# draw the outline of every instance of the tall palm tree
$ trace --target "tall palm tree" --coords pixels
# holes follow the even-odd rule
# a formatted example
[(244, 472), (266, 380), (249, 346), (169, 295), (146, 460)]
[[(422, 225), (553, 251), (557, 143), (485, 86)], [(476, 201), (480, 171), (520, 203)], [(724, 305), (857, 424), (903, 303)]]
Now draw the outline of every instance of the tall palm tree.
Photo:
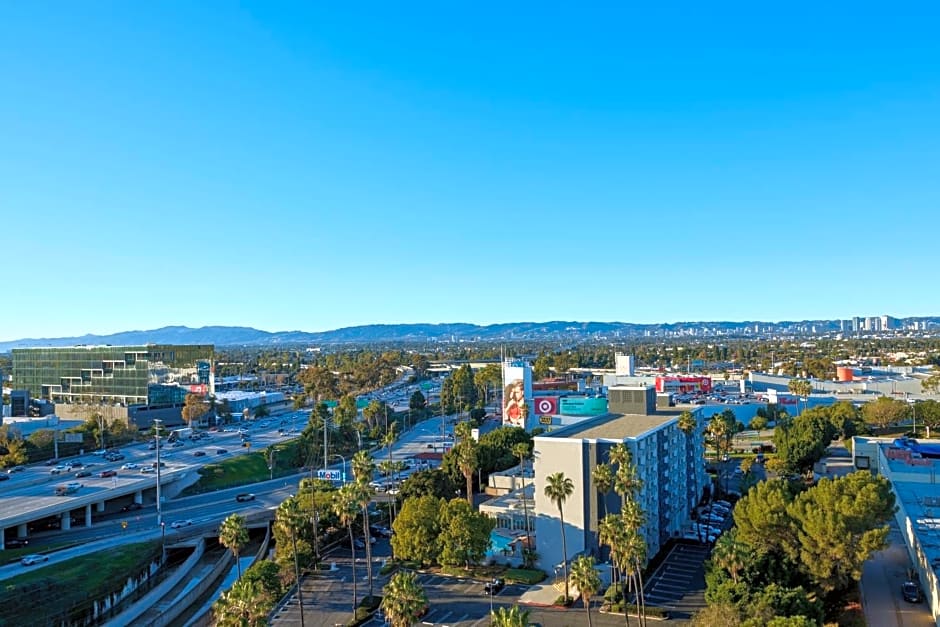
[(491, 627), (528, 627), (530, 612), (529, 610), (523, 610), (518, 606), (514, 605), (509, 607), (501, 607), (492, 612), (491, 617)]
[(428, 607), (428, 597), (418, 581), (416, 572), (397, 572), (383, 589), (383, 597), (381, 608), (392, 627), (411, 627)]
[(295, 580), (297, 587), (298, 600), (300, 608), (301, 625), (304, 625), (304, 616), (302, 582), (300, 575), (299, 561), (296, 542), (297, 532), (302, 522), (302, 515), (297, 498), (292, 496), (281, 503), (278, 507), (275, 520), (277, 524), (283, 525), (287, 527), (290, 535), (293, 554)]
[(245, 518), (237, 514), (233, 513), (224, 520), (219, 529), (219, 541), (222, 545), (231, 550), (235, 559), (237, 567), (238, 579), (241, 579), (240, 551), (248, 544), (249, 538)]
[(519, 458), (523, 478), (522, 482), (523, 486), (520, 492), (523, 504), (526, 538), (526, 550), (531, 549), (531, 540), (529, 528), (529, 520), (527, 506), (526, 490), (525, 471), (525, 461), (530, 458), (532, 453), (530, 444), (523, 442), (518, 442), (513, 447), (512, 451), (515, 456)]
[(363, 532), (363, 540), (365, 545), (367, 573), (369, 585), (369, 598), (373, 597), (373, 578), (371, 552), (371, 539), (368, 510), (368, 506), (374, 494), (374, 490), (370, 484), (374, 476), (375, 470), (375, 463), (367, 451), (359, 451), (352, 457), (352, 466), (356, 489), (355, 494), (362, 514)]
[(334, 495), (333, 509), (341, 525), (347, 528), (352, 560), (351, 558), (353, 591), (353, 601), (352, 608), (353, 616), (355, 620), (358, 605), (355, 544), (352, 527), (359, 512), (359, 499), (356, 484), (350, 483), (341, 487)]
[(628, 533), (622, 516), (608, 514), (599, 524), (599, 537), (601, 542), (609, 547), (611, 561), (617, 569), (621, 578), (621, 589), (624, 607), (625, 624), (629, 626), (629, 613), (626, 608), (628, 602), (627, 585), (631, 568), (630, 556), (628, 552)]
[(563, 472), (557, 472), (547, 477), (544, 489), (544, 495), (550, 499), (558, 508), (559, 512), (562, 544), (563, 544), (563, 561), (565, 580), (565, 602), (567, 603), (570, 597), (569, 592), (569, 587), (566, 538), (563, 514), (563, 507), (568, 497), (572, 495), (574, 491), (574, 485), (571, 479), (566, 477)]
[[(392, 422), (382, 438), (382, 445), (385, 446), (388, 454), (388, 477), (390, 481), (394, 470), (394, 464), (392, 447), (397, 440), (396, 427), (398, 423)], [(391, 499), (392, 513), (392, 520), (396, 519), (396, 510), (397, 498)], [(395, 477), (398, 478), (397, 472)]]
[(614, 477), (612, 468), (610, 464), (598, 464), (592, 471), (592, 479), (595, 489), (601, 496), (600, 502), (604, 507), (603, 515), (598, 514), (598, 520), (601, 520), (607, 514), (606, 507), (606, 495), (613, 489), (614, 481)]
[(473, 507), (473, 474), (479, 464), (479, 448), (477, 442), (470, 437), (461, 441), (457, 446), (457, 464), (466, 481), (467, 499), (469, 504)]
[(626, 559), (632, 570), (631, 577), (636, 595), (636, 603), (638, 620), (642, 626), (646, 625), (645, 601), (643, 589), (642, 569), (647, 557), (647, 547), (645, 539), (641, 533), (637, 530), (627, 527), (627, 532), (624, 544)]
[(601, 586), (600, 578), (595, 566), (593, 557), (582, 555), (577, 558), (572, 564), (571, 573), (571, 580), (573, 584), (579, 591), (587, 614), (589, 627), (592, 627), (592, 620), (590, 610), (591, 597), (598, 592)]

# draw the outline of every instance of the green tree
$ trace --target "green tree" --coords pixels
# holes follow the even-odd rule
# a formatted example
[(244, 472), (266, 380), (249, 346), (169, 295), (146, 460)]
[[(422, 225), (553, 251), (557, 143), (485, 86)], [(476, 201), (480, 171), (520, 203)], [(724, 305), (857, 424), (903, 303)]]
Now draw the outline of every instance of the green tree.
[(715, 544), (711, 558), (714, 565), (727, 571), (735, 585), (739, 582), (739, 576), (750, 560), (750, 547), (736, 538), (736, 531), (733, 529), (719, 537)]
[(718, 626), (727, 627), (738, 627), (742, 624), (737, 608), (729, 604), (710, 604), (710, 605), (696, 613), (693, 618), (691, 623), (692, 627), (714, 627)]
[(863, 418), (867, 423), (876, 425), (883, 430), (891, 425), (899, 423), (906, 419), (910, 416), (910, 407), (905, 401), (882, 396), (871, 402), (866, 403), (861, 410)]
[(763, 416), (756, 416), (749, 422), (749, 428), (756, 431), (761, 431), (767, 428), (769, 422), (767, 418)]
[(404, 500), (401, 511), (392, 525), (394, 532), (391, 539), (391, 543), (395, 556), (399, 559), (416, 561), (425, 565), (433, 563), (439, 559), (441, 526), (440, 515), (445, 507), (446, 500), (430, 496), (420, 496)]
[[(479, 446), (478, 442), (468, 435), (462, 437), (460, 441), (454, 448), (458, 467), (466, 482), (466, 492), (467, 501), (472, 507), (473, 503), (473, 475), (479, 464)], [(470, 423), (461, 423), (458, 427), (465, 425)]]
[(219, 542), (228, 549), (232, 551), (237, 567), (238, 578), (241, 578), (240, 552), (248, 544), (249, 536), (245, 518), (237, 514), (233, 513), (226, 518), (222, 523), (219, 529)]
[(490, 544), (490, 534), (495, 526), (495, 519), (474, 511), (470, 505), (461, 499), (453, 499), (444, 506), (440, 513), (440, 531), (439, 542), (441, 546), (440, 560), (443, 565), (465, 565), (468, 569), (471, 565), (482, 561)]
[(340, 398), (338, 403), (333, 412), (333, 417), (335, 428), (347, 428), (351, 427), (355, 424), (358, 413), (355, 395), (347, 394)]
[(416, 472), (407, 477), (402, 484), (399, 496), (404, 503), (411, 499), (421, 496), (432, 496), (448, 500), (454, 497), (456, 488), (449, 476), (440, 469), (431, 469)]
[(565, 598), (566, 602), (570, 598), (569, 589), (569, 580), (566, 537), (564, 522), (563, 509), (564, 505), (567, 500), (574, 492), (574, 485), (571, 479), (566, 477), (563, 472), (557, 472), (547, 476), (544, 488), (544, 495), (551, 500), (553, 504), (557, 507), (559, 512), (561, 536), (563, 548), (563, 560), (565, 583)]
[(301, 371), (299, 378), (304, 387), (305, 394), (313, 398), (318, 402), (336, 398), (339, 394), (339, 382), (335, 374), (327, 368), (320, 366), (311, 366)]
[(803, 399), (805, 410), (805, 404), (809, 396), (812, 394), (813, 386), (811, 382), (805, 379), (791, 379), (788, 384), (788, 391), (793, 394)]
[(427, 405), (427, 400), (421, 390), (415, 390), (411, 395), (409, 399), (409, 410), (415, 414), (423, 417)]
[(785, 546), (795, 545), (796, 541), (787, 511), (793, 497), (788, 484), (780, 479), (771, 479), (760, 483), (752, 489), (736, 504), (733, 513), (736, 529), (735, 538), (760, 552), (783, 552)]
[(912, 407), (913, 416), (916, 418), (917, 422), (926, 427), (926, 437), (930, 439), (930, 430), (940, 427), (940, 402), (933, 400), (920, 401)]
[(415, 572), (396, 572), (383, 590), (383, 598), (380, 606), (392, 627), (409, 627), (417, 621), (428, 606), (428, 597), (419, 582)]
[(798, 559), (806, 573), (824, 594), (846, 589), (850, 583), (860, 580), (862, 564), (875, 552), (885, 548), (888, 531), (887, 523), (895, 512), (895, 498), (888, 481), (883, 476), (874, 476), (867, 472), (856, 472), (834, 479), (823, 478), (814, 487), (799, 494), (786, 510), (798, 537)]
[[(604, 504), (607, 496), (613, 488), (614, 484), (614, 476), (612, 468), (610, 464), (598, 464), (592, 471), (592, 481), (596, 490), (600, 496), (599, 503)], [(601, 520), (607, 513), (605, 504), (603, 514), (598, 516)]]
[(571, 583), (579, 590), (582, 601), (587, 614), (588, 622), (589, 627), (593, 625), (590, 610), (590, 604), (592, 596), (598, 592), (601, 586), (600, 577), (596, 569), (594, 558), (590, 556), (582, 555), (572, 562), (571, 573)]

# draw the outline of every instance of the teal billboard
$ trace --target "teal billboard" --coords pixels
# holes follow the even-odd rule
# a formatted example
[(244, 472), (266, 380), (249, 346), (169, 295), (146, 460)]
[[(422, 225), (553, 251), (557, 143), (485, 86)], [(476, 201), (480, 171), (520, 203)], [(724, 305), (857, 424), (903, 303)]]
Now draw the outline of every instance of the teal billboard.
[(560, 414), (571, 416), (595, 416), (607, 413), (608, 409), (608, 400), (604, 397), (581, 397), (569, 396), (560, 398)]

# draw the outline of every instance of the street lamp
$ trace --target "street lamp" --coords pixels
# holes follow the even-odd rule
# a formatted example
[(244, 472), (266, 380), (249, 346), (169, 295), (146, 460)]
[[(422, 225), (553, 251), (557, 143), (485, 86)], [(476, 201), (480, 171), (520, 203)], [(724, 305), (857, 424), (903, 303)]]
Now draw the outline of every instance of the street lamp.
[(160, 430), (162, 423), (162, 419), (154, 419), (155, 427), (155, 440), (156, 462), (156, 472), (157, 476), (156, 483), (156, 499), (157, 521), (163, 527), (161, 493), (161, 474), (160, 451)]

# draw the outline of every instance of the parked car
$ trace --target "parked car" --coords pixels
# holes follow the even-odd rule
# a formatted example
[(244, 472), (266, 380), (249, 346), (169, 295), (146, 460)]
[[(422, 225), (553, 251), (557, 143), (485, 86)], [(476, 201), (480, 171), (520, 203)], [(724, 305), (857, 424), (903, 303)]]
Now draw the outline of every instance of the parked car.
[(485, 583), (484, 586), (484, 593), (486, 594), (493, 595), (498, 593), (504, 588), (505, 584), (505, 580), (501, 578), (494, 578), (493, 580)]
[(255, 495), (251, 493), (241, 493), (236, 495), (236, 502), (244, 502), (251, 501), (255, 499)]
[(902, 595), (905, 601), (912, 603), (920, 603), (923, 599), (923, 595), (920, 586), (916, 583), (912, 581), (907, 581), (902, 584)]
[(371, 525), (370, 528), (371, 533), (382, 537), (389, 538), (393, 535), (392, 529), (381, 525)]
[(187, 520), (182, 520), (174, 521), (171, 525), (172, 528), (177, 529), (193, 525), (193, 520), (185, 519)]
[(42, 555), (34, 554), (25, 556), (20, 560), (23, 565), (27, 566), (36, 564), (48, 561), (49, 557), (46, 555)]

